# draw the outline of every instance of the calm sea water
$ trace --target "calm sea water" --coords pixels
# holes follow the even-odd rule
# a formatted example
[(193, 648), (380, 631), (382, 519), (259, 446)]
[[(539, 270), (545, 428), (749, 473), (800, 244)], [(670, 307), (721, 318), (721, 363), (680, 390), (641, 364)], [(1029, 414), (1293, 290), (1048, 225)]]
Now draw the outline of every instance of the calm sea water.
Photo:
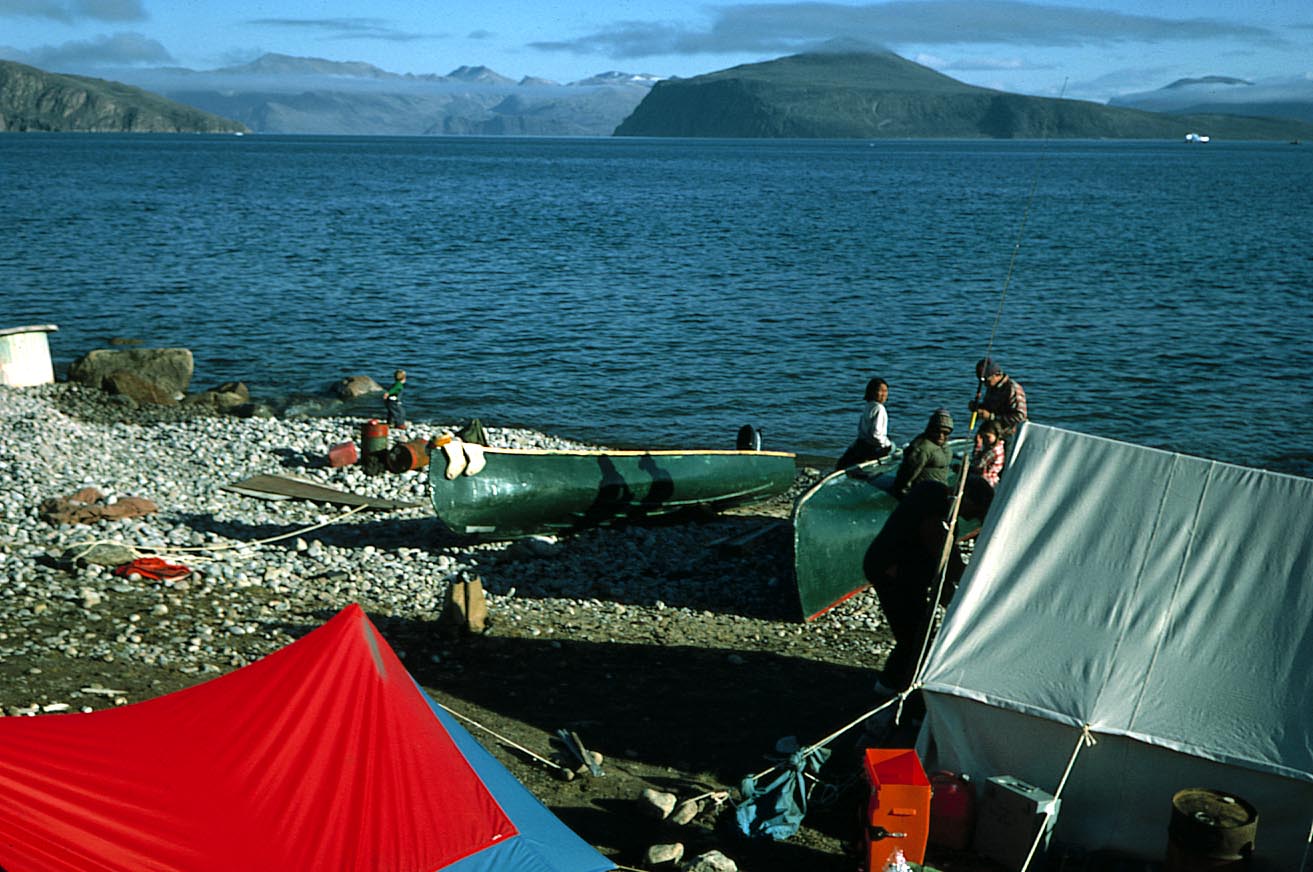
[(319, 392), (345, 374), (369, 374), (386, 386), (397, 366), (408, 370), (407, 407), (413, 419), (529, 426), (614, 445), (729, 447), (741, 423), (763, 428), (766, 447), (836, 455), (851, 439), (868, 377), (888, 379), (892, 435), (909, 440), (940, 404), (966, 420), (975, 360), (989, 349), (1027, 389), (1036, 421), (1220, 459), (1313, 475), (1313, 147), (1273, 143), (721, 141), (701, 140), (30, 135), (0, 136), (0, 326), (57, 323), (50, 345), (57, 369), (115, 336), (193, 350), (196, 390), (239, 379), (266, 401)]

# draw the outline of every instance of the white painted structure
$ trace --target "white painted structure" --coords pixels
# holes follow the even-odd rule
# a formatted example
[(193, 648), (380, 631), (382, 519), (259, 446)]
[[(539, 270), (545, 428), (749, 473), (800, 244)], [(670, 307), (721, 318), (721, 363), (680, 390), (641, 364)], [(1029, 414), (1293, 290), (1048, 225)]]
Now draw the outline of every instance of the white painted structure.
[(0, 385), (22, 387), (53, 383), (54, 376), (46, 334), (58, 330), (57, 325), (35, 325), (0, 329)]

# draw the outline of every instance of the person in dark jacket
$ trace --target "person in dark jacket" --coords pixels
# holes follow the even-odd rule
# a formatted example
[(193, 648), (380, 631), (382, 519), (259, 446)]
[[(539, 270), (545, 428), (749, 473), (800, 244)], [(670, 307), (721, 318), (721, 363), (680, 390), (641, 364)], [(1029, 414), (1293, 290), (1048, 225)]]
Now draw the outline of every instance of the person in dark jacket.
[(935, 411), (930, 417), (924, 432), (913, 439), (904, 450), (902, 460), (895, 476), (893, 495), (901, 500), (918, 482), (929, 480), (946, 483), (948, 479), (951, 456), (946, 444), (955, 424), (948, 410), (942, 408)]
[[(924, 642), (933, 617), (935, 604), (947, 606), (966, 567), (956, 546), (949, 548), (945, 585), (937, 603), (932, 601), (939, 582), (939, 569), (949, 531), (947, 525), (955, 494), (946, 483), (924, 480), (913, 487), (894, 510), (868, 549), (864, 562), (864, 574), (874, 588), (896, 644), (887, 659), (881, 675), (881, 683), (893, 691), (905, 690), (912, 682)], [(967, 478), (959, 511), (960, 518), (983, 519), (993, 497), (993, 489), (976, 476)]]
[(1027, 401), (1022, 385), (1009, 377), (996, 362), (987, 357), (977, 362), (976, 370), (978, 379), (985, 385), (984, 396), (979, 400), (972, 400), (968, 405), (970, 410), (979, 414), (982, 419), (995, 421), (1001, 429), (1000, 438), (1009, 442), (1015, 434), (1016, 429), (1028, 418)]

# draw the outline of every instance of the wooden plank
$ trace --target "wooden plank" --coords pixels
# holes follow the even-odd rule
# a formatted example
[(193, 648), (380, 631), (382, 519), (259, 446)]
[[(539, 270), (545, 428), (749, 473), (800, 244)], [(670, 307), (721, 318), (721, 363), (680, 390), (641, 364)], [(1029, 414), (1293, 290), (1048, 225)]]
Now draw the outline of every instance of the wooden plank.
[(266, 474), (252, 477), (223, 487), (222, 489), (253, 496), (275, 499), (295, 498), (355, 507), (360, 506), (376, 509), (398, 509), (418, 507), (419, 503), (372, 497), (351, 493), (342, 490), (287, 476)]

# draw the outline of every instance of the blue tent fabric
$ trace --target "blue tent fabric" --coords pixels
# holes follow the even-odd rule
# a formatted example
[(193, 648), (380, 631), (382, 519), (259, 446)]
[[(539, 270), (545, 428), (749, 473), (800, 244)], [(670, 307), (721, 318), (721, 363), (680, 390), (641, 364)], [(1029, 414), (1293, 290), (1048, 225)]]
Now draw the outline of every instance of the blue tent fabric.
[(425, 699), (460, 751), (497, 799), (519, 830), (519, 835), (449, 866), (443, 872), (501, 872), (512, 869), (522, 872), (558, 872), (564, 868), (578, 872), (603, 872), (616, 869), (615, 865), (570, 830), (525, 787), (452, 716), (425, 694)]
[(757, 776), (748, 776), (741, 783), (740, 791), (743, 798), (735, 813), (740, 830), (749, 837), (769, 837), (778, 841), (786, 840), (796, 833), (801, 825), (807, 809), (808, 793), (806, 774), (815, 775), (831, 754), (826, 748), (817, 748), (807, 752), (799, 748), (795, 737), (786, 737), (777, 742), (777, 768), (772, 771), (778, 774), (762, 787)]

